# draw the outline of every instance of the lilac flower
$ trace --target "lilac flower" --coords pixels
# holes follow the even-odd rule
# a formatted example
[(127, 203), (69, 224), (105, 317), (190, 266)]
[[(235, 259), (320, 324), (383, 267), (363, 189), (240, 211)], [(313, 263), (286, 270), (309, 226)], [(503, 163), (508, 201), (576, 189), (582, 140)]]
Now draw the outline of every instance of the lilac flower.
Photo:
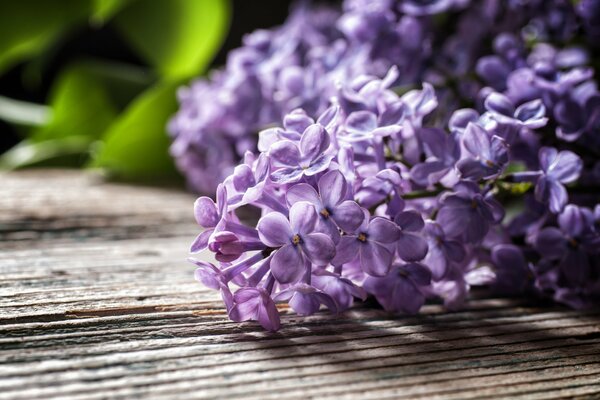
[(195, 278), (205, 286), (211, 289), (220, 291), (224, 303), (228, 312), (230, 311), (234, 304), (233, 295), (228, 286), (228, 278), (223, 274), (221, 270), (216, 267), (211, 263), (199, 260), (191, 259), (190, 261), (194, 263), (198, 267), (195, 272)]
[(353, 232), (359, 227), (363, 220), (364, 216), (362, 209), (357, 203), (351, 200), (345, 200), (347, 197), (348, 187), (345, 179), (339, 171), (335, 170), (328, 172), (321, 177), (318, 182), (319, 193), (311, 186), (305, 183), (301, 183), (290, 188), (286, 195), (287, 202), (290, 206), (298, 202), (303, 201), (311, 203), (316, 209), (319, 216), (319, 220), (317, 224), (317, 230), (328, 235), (337, 243), (340, 237), (339, 229), (348, 232)]
[(554, 116), (559, 124), (560, 124), (556, 131), (557, 137), (570, 142), (578, 140), (587, 133), (592, 133), (597, 130), (600, 125), (600, 95), (595, 93), (581, 101), (582, 96), (571, 98), (567, 97), (557, 103), (554, 109)]
[(412, 180), (421, 185), (428, 186), (439, 182), (451, 175), (449, 183), (454, 184), (456, 177), (453, 173), (454, 167), (460, 156), (460, 146), (456, 134), (446, 134), (443, 130), (434, 128), (424, 128), (419, 131), (419, 135), (428, 156), (425, 162), (415, 165), (410, 172)]
[(331, 238), (324, 234), (315, 232), (318, 217), (314, 206), (307, 202), (298, 202), (291, 207), (289, 221), (283, 214), (276, 212), (269, 213), (259, 220), (257, 227), (261, 241), (268, 246), (276, 248), (271, 263), (271, 270), (275, 278), (282, 283), (295, 283), (309, 270), (309, 264), (326, 265), (332, 260), (335, 254), (335, 246)]
[(463, 182), (455, 187), (455, 192), (445, 196), (441, 201), (442, 206), (439, 211), (436, 220), (443, 228), (445, 233), (452, 238), (459, 238), (465, 242), (472, 243), (478, 243), (482, 241), (489, 229), (490, 225), (495, 224), (500, 222), (504, 216), (504, 212), (500, 204), (491, 197), (482, 195), (476, 185), (470, 182)]
[(498, 176), (503, 170), (508, 161), (508, 147), (505, 140), (495, 135), (491, 137), (486, 130), (474, 123), (469, 123), (463, 135), (463, 144), (472, 157), (462, 159), (457, 163), (457, 167), (464, 179), (469, 179), (478, 180), (483, 178), (487, 179)]
[[(396, 136), (401, 132), (402, 128), (400, 124), (403, 118), (402, 109), (397, 111), (399, 115), (394, 116), (394, 120), (390, 121), (380, 119), (379, 122), (376, 114), (370, 111), (362, 110), (353, 112), (349, 114), (346, 120), (345, 134), (339, 139), (351, 142), (370, 141), (391, 136)], [(390, 112), (388, 115), (382, 114), (383, 118), (391, 118)], [(403, 107), (403, 103), (400, 103), (399, 107)]]
[(268, 158), (265, 154), (261, 154), (257, 160), (252, 160), (251, 154), (249, 154), (245, 163), (236, 166), (230, 179), (225, 181), (225, 184), (232, 187), (231, 192), (241, 193), (238, 201), (238, 196), (232, 196), (231, 202), (237, 206), (251, 203), (251, 202), (260, 200), (269, 172), (269, 162)]
[(314, 124), (306, 128), (300, 140), (299, 146), (291, 141), (283, 140), (272, 145), (269, 150), (269, 156), (275, 169), (270, 176), (273, 181), (279, 183), (287, 183), (296, 182), (304, 176), (312, 176), (327, 169), (334, 154), (327, 151), (330, 144), (330, 139), (328, 134), (324, 127), (318, 124)]
[(535, 196), (538, 201), (549, 204), (550, 211), (554, 213), (559, 213), (564, 207), (568, 200), (567, 190), (563, 185), (573, 182), (578, 179), (583, 166), (580, 158), (575, 154), (567, 150), (559, 152), (556, 149), (548, 147), (542, 147), (539, 152), (539, 158), (541, 171), (541, 175), (536, 183)]
[(518, 247), (511, 244), (502, 244), (495, 246), (492, 250), (491, 258), (494, 264), (497, 278), (494, 286), (497, 291), (504, 294), (521, 294), (532, 288), (532, 281), (534, 277), (531, 265), (527, 262), (523, 253)]
[(431, 274), (429, 270), (421, 264), (412, 263), (403, 265), (399, 264), (395, 264), (392, 268), (389, 275), (385, 277), (369, 277), (364, 281), (364, 286), (367, 291), (375, 296), (379, 303), (388, 311), (400, 313), (416, 314), (425, 302), (425, 296), (421, 288), (430, 284), (431, 278)]
[(266, 330), (273, 331), (277, 331), (280, 326), (280, 321), (279, 314), (274, 302), (267, 291), (262, 288), (249, 287), (243, 288), (236, 291), (233, 298), (235, 304), (231, 309), (229, 313), (230, 318), (234, 321), (239, 322), (250, 320), (257, 320)]
[(547, 227), (540, 232), (535, 243), (536, 248), (545, 259), (556, 260), (559, 269), (566, 279), (569, 285), (579, 286), (585, 284), (591, 273), (590, 258), (592, 253), (597, 253), (600, 245), (600, 237), (593, 227), (594, 221), (591, 210), (573, 205), (568, 205), (558, 217), (558, 227)]
[(539, 98), (522, 104), (516, 108), (510, 99), (502, 94), (493, 92), (485, 100), (484, 104), (489, 113), (491, 118), (499, 123), (516, 126), (517, 128), (524, 127), (532, 129), (537, 129), (546, 125), (548, 119), (545, 115), (545, 107), (543, 103)]
[(458, 241), (446, 239), (445, 234), (441, 226), (437, 223), (433, 221), (426, 221), (424, 229), (428, 244), (428, 253), (423, 263), (429, 267), (432, 273), (432, 278), (436, 281), (443, 279), (447, 274), (451, 263), (459, 263), (465, 258), (466, 254), (464, 247)]
[(354, 232), (342, 236), (336, 248), (336, 256), (331, 262), (335, 265), (341, 265), (353, 261), (357, 256), (364, 272), (373, 276), (383, 276), (388, 273), (393, 257), (394, 252), (390, 249), (390, 245), (397, 241), (400, 236), (400, 231), (396, 225), (387, 219), (380, 217), (375, 217), (370, 220), (366, 215), (364, 220), (359, 228)]
[[(585, 1), (579, 7), (562, 0), (495, 1), (439, 0), (430, 1), (344, 0), (341, 13), (302, 4), (280, 29), (258, 31), (245, 38), (243, 47), (232, 52), (224, 69), (180, 91), (181, 110), (169, 125), (173, 138), (172, 153), (192, 188), (212, 191), (220, 182), (215, 201), (202, 196), (195, 205), (196, 220), (203, 229), (191, 248), (193, 252), (207, 250), (215, 263), (194, 260), (197, 280), (220, 293), (232, 320), (257, 320), (267, 329), (276, 330), (280, 323), (275, 301), (285, 301), (300, 315), (314, 314), (324, 305), (332, 312), (343, 311), (370, 292), (389, 311), (415, 313), (428, 298), (441, 300), (448, 309), (459, 309), (468, 299), (472, 286), (487, 285), (502, 293), (546, 296), (578, 308), (600, 303), (600, 198), (598, 194), (600, 142), (600, 95), (586, 49), (564, 46), (568, 43), (583, 43), (581, 25), (589, 36), (595, 10)], [(439, 13), (451, 12), (452, 24), (437, 24)], [(485, 53), (492, 42), (493, 54)]]

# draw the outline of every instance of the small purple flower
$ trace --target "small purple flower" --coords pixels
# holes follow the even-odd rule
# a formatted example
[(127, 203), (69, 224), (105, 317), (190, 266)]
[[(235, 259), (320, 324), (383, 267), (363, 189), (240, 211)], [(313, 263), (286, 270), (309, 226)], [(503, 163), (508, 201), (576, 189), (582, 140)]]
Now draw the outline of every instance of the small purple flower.
[(363, 285), (367, 292), (373, 294), (385, 310), (397, 313), (416, 314), (425, 302), (425, 296), (421, 288), (431, 283), (431, 273), (425, 266), (415, 263), (409, 264), (395, 264), (392, 268), (387, 276), (381, 277), (368, 277), (365, 281)]
[(437, 223), (433, 221), (427, 221), (424, 230), (427, 239), (429, 251), (423, 263), (429, 267), (432, 272), (432, 277), (436, 282), (442, 279), (448, 274), (450, 263), (459, 263), (465, 258), (466, 254), (464, 247), (457, 241), (447, 239), (442, 227)]
[(225, 276), (220, 269), (216, 267), (211, 263), (199, 260), (191, 259), (189, 260), (196, 265), (195, 278), (205, 286), (211, 289), (220, 291), (224, 303), (228, 312), (230, 311), (234, 304), (233, 295), (228, 286), (229, 277)]
[[(378, 119), (377, 115), (371, 111), (363, 110), (356, 111), (349, 114), (346, 120), (345, 129), (345, 134), (339, 137), (342, 140), (349, 142), (367, 142), (392, 136), (398, 136), (402, 129), (401, 124), (404, 114), (404, 104), (398, 100), (398, 105), (394, 111), (395, 115), (392, 120), (392, 108), (387, 108), (385, 112), (381, 114), (381, 118)], [(385, 119), (391, 119), (388, 121)]]
[(487, 233), (491, 224), (499, 223), (504, 218), (504, 211), (501, 205), (491, 197), (482, 195), (479, 190), (476, 184), (471, 182), (462, 182), (454, 188), (455, 192), (445, 196), (441, 200), (442, 205), (437, 216), (436, 221), (450, 238), (460, 238), (466, 243), (477, 243), (481, 242)]
[(257, 227), (260, 239), (265, 245), (276, 249), (272, 255), (271, 270), (274, 277), (281, 283), (294, 283), (304, 276), (311, 263), (318, 265), (326, 265), (332, 260), (335, 254), (335, 246), (331, 238), (324, 234), (315, 232), (318, 215), (313, 205), (307, 202), (298, 202), (291, 207), (288, 220), (282, 213), (272, 212), (262, 217), (259, 221)]
[(367, 212), (364, 221), (356, 231), (342, 236), (336, 248), (336, 257), (330, 262), (334, 265), (342, 265), (352, 261), (358, 256), (361, 267), (365, 273), (374, 276), (383, 276), (388, 273), (393, 257), (394, 251), (390, 249), (390, 245), (398, 240), (400, 235), (400, 231), (395, 223), (385, 218), (379, 217), (375, 217), (370, 220)]
[(235, 304), (231, 309), (229, 313), (230, 318), (234, 321), (239, 322), (251, 320), (257, 320), (266, 330), (273, 331), (277, 331), (280, 326), (280, 319), (278, 311), (273, 300), (265, 289), (257, 287), (245, 287), (237, 290), (234, 295), (233, 298)]
[(326, 169), (334, 156), (333, 152), (327, 152), (330, 144), (330, 137), (324, 127), (318, 124), (314, 124), (305, 129), (300, 140), (299, 146), (293, 142), (288, 140), (282, 140), (272, 145), (269, 150), (269, 157), (271, 158), (273, 167), (277, 167), (272, 171), (270, 176), (273, 181), (281, 184), (295, 182), (299, 180), (304, 176), (312, 176)]
[(600, 125), (600, 95), (595, 93), (583, 100), (568, 97), (558, 102), (554, 108), (554, 117), (560, 125), (557, 128), (556, 133), (558, 138), (570, 142), (580, 139), (584, 134), (597, 132)]
[(342, 173), (337, 170), (333, 170), (328, 172), (321, 177), (318, 182), (319, 193), (310, 185), (303, 183), (296, 184), (289, 189), (286, 195), (287, 202), (290, 206), (298, 202), (303, 201), (311, 203), (316, 209), (319, 215), (319, 221), (317, 225), (317, 230), (327, 234), (337, 243), (340, 237), (339, 229), (348, 232), (353, 232), (359, 227), (363, 220), (364, 214), (360, 206), (354, 201), (350, 200), (346, 200), (347, 196), (348, 188), (346, 181)]
[(226, 184), (230, 183), (233, 193), (240, 193), (230, 198), (230, 203), (235, 204), (235, 206), (239, 206), (257, 201), (261, 198), (269, 171), (269, 161), (267, 156), (262, 152), (254, 162), (247, 154), (247, 161), (237, 166), (234, 171), (231, 177), (225, 181)]
[(513, 102), (507, 96), (493, 91), (485, 100), (484, 104), (489, 113), (491, 118), (501, 124), (512, 125), (518, 128), (525, 127), (532, 129), (537, 129), (547, 125), (548, 119), (545, 115), (545, 106), (541, 100), (537, 99), (524, 103), (515, 109)]
[(426, 161), (418, 164), (411, 168), (410, 175), (412, 180), (422, 186), (429, 186), (439, 182), (449, 175), (453, 175), (450, 183), (454, 183), (455, 175), (453, 173), (454, 167), (460, 156), (460, 144), (456, 134), (448, 134), (441, 129), (435, 128), (422, 128), (419, 132), (419, 136), (424, 146), (427, 157)]
[(555, 148), (544, 147), (539, 150), (539, 159), (541, 171), (541, 175), (536, 182), (535, 195), (536, 200), (549, 205), (550, 210), (554, 213), (559, 213), (564, 207), (568, 200), (568, 196), (567, 191), (564, 185), (575, 181), (579, 178), (583, 165), (582, 160), (575, 154), (570, 151), (566, 150), (558, 152)]
[(457, 167), (461, 173), (463, 179), (469, 179), (478, 180), (483, 178), (488, 179), (499, 175), (503, 170), (508, 161), (508, 147), (504, 139), (495, 135), (490, 138), (488, 132), (480, 126), (474, 123), (469, 123), (463, 135), (463, 143), (466, 150), (470, 153), (472, 157), (462, 159), (457, 163)]
[(559, 269), (566, 278), (569, 285), (582, 286), (589, 280), (591, 271), (590, 260), (593, 254), (598, 254), (600, 247), (600, 237), (594, 228), (594, 218), (591, 210), (573, 205), (567, 205), (558, 217), (558, 227), (548, 227), (543, 229), (537, 237), (535, 244), (536, 248), (543, 258), (557, 262)]
[(493, 247), (491, 255), (491, 258), (494, 265), (497, 279), (494, 283), (494, 288), (501, 293), (506, 294), (521, 294), (532, 288), (533, 278), (533, 273), (531, 265), (527, 262), (522, 251), (517, 246), (510, 244), (501, 244)]

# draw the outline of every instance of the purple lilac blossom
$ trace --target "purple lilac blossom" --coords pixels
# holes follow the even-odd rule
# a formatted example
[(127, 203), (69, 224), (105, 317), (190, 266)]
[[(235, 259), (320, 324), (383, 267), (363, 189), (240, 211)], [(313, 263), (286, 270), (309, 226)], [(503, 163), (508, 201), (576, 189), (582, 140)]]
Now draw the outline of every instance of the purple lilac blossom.
[[(230, 318), (235, 321), (257, 321), (267, 330), (278, 330), (282, 321), (275, 303), (286, 302), (298, 315), (312, 315), (324, 307), (337, 314), (371, 294), (388, 312), (415, 314), (429, 298), (441, 300), (448, 309), (459, 309), (467, 300), (472, 286), (489, 286), (500, 294), (541, 296), (582, 309), (600, 303), (600, 99), (589, 54), (581, 48), (565, 47), (581, 26), (589, 31), (591, 18), (577, 17), (592, 4), (582, 1), (576, 11), (570, 1), (438, 1), (345, 0), (342, 14), (329, 10), (300, 7), (281, 29), (254, 33), (210, 82), (198, 82), (182, 96), (182, 109), (172, 123), (175, 140), (172, 150), (196, 190), (216, 190), (216, 202), (207, 197), (199, 197), (193, 211), (202, 231), (193, 243), (190, 252), (209, 251), (217, 262), (194, 261), (197, 281), (220, 292)], [(457, 18), (456, 31), (446, 36), (435, 15), (448, 12)], [(249, 207), (261, 214), (257, 224), (245, 219)], [(222, 159), (201, 158), (204, 151), (218, 153), (223, 145)], [(492, 44), (493, 54), (483, 52), (487, 38)], [(476, 23), (477, 35), (464, 28)], [(218, 100), (199, 107), (211, 95)]]

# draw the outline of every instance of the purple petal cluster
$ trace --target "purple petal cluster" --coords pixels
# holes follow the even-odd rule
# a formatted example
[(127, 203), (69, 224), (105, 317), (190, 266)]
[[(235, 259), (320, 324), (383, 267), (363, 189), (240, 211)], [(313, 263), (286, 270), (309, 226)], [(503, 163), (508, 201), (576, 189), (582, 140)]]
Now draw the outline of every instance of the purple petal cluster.
[[(565, 47), (583, 34), (588, 39), (594, 4), (582, 1), (576, 7), (568, 0), (473, 1), (345, 0), (342, 12), (300, 6), (281, 29), (250, 34), (242, 48), (233, 52), (225, 69), (182, 90), (182, 108), (171, 124), (174, 140), (172, 151), (192, 186), (199, 190), (216, 190), (216, 200), (200, 196), (193, 211), (202, 230), (191, 246), (191, 253), (210, 252), (214, 262), (191, 259), (197, 266), (196, 278), (209, 288), (219, 291), (232, 321), (257, 321), (267, 330), (278, 330), (281, 322), (276, 303), (287, 303), (298, 315), (312, 315), (324, 307), (335, 313), (348, 309), (354, 301), (372, 295), (387, 312), (416, 314), (429, 298), (442, 302), (449, 310), (462, 307), (471, 287), (484, 285), (502, 294), (544, 296), (575, 307), (592, 307), (600, 301), (600, 94), (594, 79), (593, 56), (580, 47)], [(580, 10), (590, 8), (589, 19)]]

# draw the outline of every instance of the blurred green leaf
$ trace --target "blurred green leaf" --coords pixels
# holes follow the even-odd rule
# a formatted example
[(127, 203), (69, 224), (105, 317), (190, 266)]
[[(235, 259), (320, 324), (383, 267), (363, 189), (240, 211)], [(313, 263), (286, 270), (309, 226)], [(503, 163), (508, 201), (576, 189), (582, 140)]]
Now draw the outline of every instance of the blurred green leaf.
[(52, 89), (49, 103), (52, 110), (52, 116), (48, 124), (35, 131), (30, 138), (34, 141), (39, 142), (46, 140), (73, 136), (84, 136), (93, 139), (99, 138), (115, 118), (118, 112), (112, 103), (103, 82), (81, 63), (67, 68), (60, 76)]
[(210, 62), (220, 47), (229, 25), (230, 13), (230, 5), (228, 0), (171, 0), (167, 1), (139, 0), (124, 8), (114, 19), (118, 27), (125, 37), (164, 77), (171, 79), (187, 78), (202, 72)]
[(2, 96), (0, 96), (0, 119), (4, 120), (11, 123), (28, 126), (37, 126), (46, 124), (50, 118), (50, 108), (46, 106), (22, 101), (16, 100)]
[(112, 176), (123, 179), (146, 180), (155, 180), (168, 177), (176, 176), (174, 165), (168, 151), (170, 140), (166, 132), (166, 125), (168, 120), (177, 109), (177, 104), (175, 94), (179, 82), (160, 83), (145, 92), (135, 99), (109, 129), (104, 137), (104, 142), (99, 151), (94, 156), (91, 166), (103, 168)]
[(89, 59), (84, 61), (79, 62), (78, 65), (90, 78), (98, 82), (105, 90), (112, 103), (117, 109), (122, 110), (136, 97), (150, 86), (156, 82), (156, 75), (150, 70), (144, 67), (118, 62), (95, 59)]
[(93, 21), (102, 24), (109, 20), (125, 6), (133, 0), (93, 0), (93, 10), (92, 17)]
[[(43, 163), (47, 164), (52, 160), (69, 156), (76, 156), (80, 161), (76, 163), (81, 165), (82, 159), (86, 158), (93, 140), (89, 137), (75, 136), (44, 141), (42, 142), (36, 142), (29, 140), (22, 141), (11, 149), (0, 156), (0, 169), (11, 170), (32, 166)], [(65, 165), (64, 159), (59, 165)]]
[(84, 20), (90, 11), (90, 2), (85, 0), (59, 0), (55, 1), (39, 0), (21, 0), (17, 1), (0, 1), (0, 73), (13, 65), (38, 53), (56, 40), (62, 32), (69, 28), (75, 22)]

